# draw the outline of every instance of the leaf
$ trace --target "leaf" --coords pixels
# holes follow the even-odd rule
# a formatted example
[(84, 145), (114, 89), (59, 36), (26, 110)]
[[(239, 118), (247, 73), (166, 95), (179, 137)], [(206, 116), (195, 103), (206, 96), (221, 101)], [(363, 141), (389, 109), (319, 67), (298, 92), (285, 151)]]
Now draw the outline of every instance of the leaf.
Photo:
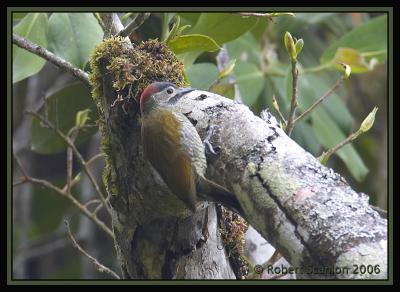
[(387, 56), (387, 15), (382, 15), (384, 16), (377, 17), (356, 27), (329, 46), (322, 55), (320, 59), (321, 65), (330, 62), (334, 59), (336, 53), (339, 48), (351, 48), (356, 50), (361, 53), (367, 53), (371, 57), (377, 57), (380, 61), (384, 61)]
[(234, 60), (230, 60), (228, 64), (225, 67), (219, 74), (218, 78), (221, 79), (231, 74), (234, 68), (236, 63), (236, 59), (232, 59)]
[(305, 149), (315, 156), (316, 156), (320, 153), (321, 149), (321, 145), (317, 139), (315, 135), (312, 127), (307, 123), (298, 123), (300, 124), (296, 124), (295, 128), (293, 130), (291, 137), (294, 140)]
[(14, 21), (20, 20), (25, 17), (28, 13), (17, 12), (13, 12), (12, 15), (13, 22)]
[(191, 66), (187, 69), (186, 68), (186, 73), (192, 87), (197, 88), (203, 90), (208, 90), (208, 89), (215, 79), (216, 80), (218, 77), (219, 72), (215, 64), (209, 63), (198, 63)]
[(244, 18), (238, 14), (232, 13), (202, 13), (198, 19), (195, 25), (190, 32), (191, 33), (202, 34), (207, 35), (212, 38), (220, 45), (229, 41), (235, 39), (249, 30), (257, 23), (258, 19), (254, 18)]
[(230, 99), (234, 99), (235, 97), (235, 89), (234, 84), (214, 84), (209, 90), (209, 91), (222, 96), (226, 97)]
[[(311, 113), (312, 121), (312, 126), (315, 134), (319, 142), (328, 150), (344, 140), (346, 137), (343, 133), (325, 111), (324, 109), (320, 108)], [(358, 182), (362, 181), (368, 173), (368, 169), (365, 165), (363, 161), (355, 149), (352, 144), (348, 144), (336, 152), (336, 153), (344, 163), (351, 174)]]
[(79, 128), (84, 126), (90, 118), (89, 117), (90, 109), (84, 109), (86, 110), (79, 111), (76, 113), (76, 117), (75, 126)]
[(352, 74), (353, 73), (363, 73), (369, 70), (369, 65), (361, 54), (361, 53), (354, 49), (348, 48), (338, 48), (334, 58), (333, 61), (333, 65), (337, 68), (343, 71), (343, 65), (340, 65), (343, 63), (349, 66), (350, 66)]
[(236, 65), (234, 70), (238, 87), (243, 101), (246, 105), (250, 106), (254, 104), (262, 91), (265, 83), (265, 79), (263, 74), (260, 70), (256, 65), (250, 63), (246, 63), (238, 62)]
[(171, 50), (178, 54), (196, 51), (202, 52), (204, 51), (211, 52), (219, 50), (220, 46), (211, 38), (205, 35), (195, 34), (191, 34), (189, 35), (183, 35), (169, 41), (169, 46)]
[[(46, 30), (47, 32), (48, 21), (46, 13), (29, 13), (13, 28), (13, 32), (44, 48), (48, 47), (47, 46)], [(23, 49), (19, 48), (15, 45), (13, 45), (13, 84), (39, 72), (45, 64), (45, 60)]]
[(337, 14), (338, 13), (296, 13), (295, 19), (298, 21), (299, 21), (310, 24), (316, 24), (325, 21), (331, 17)]
[(229, 57), (238, 61), (245, 62), (250, 62), (255, 64), (259, 64), (260, 45), (254, 36), (249, 32), (230, 42), (226, 43), (226, 48), (228, 52)]
[(94, 47), (102, 41), (103, 31), (92, 13), (53, 13), (49, 20), (49, 30), (48, 34), (49, 44), (49, 50), (55, 54), (68, 61), (79, 68), (83, 68), (89, 58), (90, 53)]
[[(257, 23), (258, 19), (254, 18), (244, 18), (237, 14), (231, 13), (201, 13), (196, 23), (189, 32), (191, 34), (198, 34), (205, 35), (211, 38), (220, 46), (225, 43), (235, 39), (248, 31)], [(194, 62), (201, 53), (201, 51), (196, 51), (182, 54), (181, 58), (184, 62), (184, 66), (187, 67), (194, 63)], [(185, 17), (181, 14), (182, 17)]]
[[(48, 118), (51, 123), (58, 126), (61, 131), (66, 135), (70, 129), (75, 126), (77, 112), (82, 110), (91, 109), (89, 116), (90, 120), (95, 121), (97, 118), (97, 111), (91, 98), (90, 91), (80, 83), (67, 86), (47, 97), (47, 106)], [(60, 152), (66, 149), (67, 145), (53, 130), (42, 126), (39, 120), (33, 117), (32, 124), (32, 134), (31, 149), (37, 153), (48, 154)], [(85, 129), (80, 131), (75, 144), (78, 145), (85, 141), (96, 132), (96, 129)], [(43, 115), (45, 115), (45, 107), (42, 107), (39, 112)]]

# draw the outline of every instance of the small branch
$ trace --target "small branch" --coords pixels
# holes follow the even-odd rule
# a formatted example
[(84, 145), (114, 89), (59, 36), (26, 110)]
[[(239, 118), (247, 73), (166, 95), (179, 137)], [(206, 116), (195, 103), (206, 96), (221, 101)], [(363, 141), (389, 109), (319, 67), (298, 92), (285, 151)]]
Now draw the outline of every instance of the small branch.
[(35, 44), (28, 40), (14, 33), (13, 34), (13, 43), (19, 47), (24, 49), (50, 62), (62, 70), (71, 74), (82, 82), (89, 88), (90, 88), (88, 77), (88, 74), (82, 70), (76, 67), (70, 63), (55, 55), (49, 51), (36, 44)]
[(294, 126), (295, 120), (294, 122), (296, 110), (298, 104), (297, 99), (298, 99), (297, 92), (297, 83), (298, 77), (297, 60), (292, 58), (291, 62), (292, 66), (292, 71), (291, 69), (292, 75), (292, 91), (291, 106), (289, 115), (286, 128), (286, 132), (288, 136), (290, 136)]
[(19, 167), (23, 175), (23, 177), (21, 181), (20, 182), (20, 183), (24, 183), (22, 182), (27, 181), (28, 176), (26, 171), (25, 170), (19, 157), (13, 153), (14, 158), (17, 163), (17, 164)]
[(104, 26), (103, 31), (104, 29), (104, 38), (109, 38), (114, 35), (117, 35), (120, 31), (124, 29), (124, 27), (119, 18), (117, 14), (118, 13), (100, 13), (100, 17), (103, 22)]
[(112, 214), (110, 206), (107, 203), (104, 196), (97, 183), (87, 164), (87, 162), (85, 161), (73, 142), (56, 127), (47, 119), (45, 118), (41, 115), (35, 112), (30, 111), (26, 111), (26, 114), (28, 114), (37, 118), (44, 124), (55, 131), (59, 136), (59, 137), (63, 139), (72, 150), (78, 159), (85, 173), (86, 173), (90, 180), (97, 194), (106, 208), (110, 215)]
[(83, 206), (86, 208), (91, 205), (94, 204), (100, 204), (100, 205), (102, 204), (100, 200), (94, 199), (87, 201)]
[(98, 271), (107, 273), (117, 279), (121, 278), (113, 271), (109, 268), (100, 263), (99, 262), (99, 261), (92, 256), (87, 253), (77, 242), (73, 236), (69, 226), (69, 222), (65, 219), (64, 221), (68, 234), (69, 237), (72, 242), (73, 246), (85, 256), (91, 260), (92, 262), (96, 267)]
[[(73, 152), (70, 146), (67, 149), (67, 177), (66, 190), (67, 194), (70, 194), (71, 186), (72, 182), (72, 178), (73, 158)], [(80, 128), (74, 127), (69, 131), (68, 136), (72, 142), (75, 142), (75, 140), (78, 134)]]
[(100, 13), (93, 13), (93, 15), (96, 19), (103, 30), (103, 33), (106, 29), (106, 27), (103, 21), (100, 16)]
[[(223, 47), (217, 55), (216, 58), (218, 70), (221, 72), (228, 65), (230, 61), (230, 56), (229, 58), (228, 52), (225, 44)], [(236, 78), (233, 72), (229, 74), (228, 79), (229, 83), (233, 84), (234, 86), (235, 93), (234, 100), (239, 101), (237, 102), (243, 103), (243, 102), (239, 88), (236, 81)], [(218, 82), (221, 80), (217, 79), (216, 81)], [(215, 84), (213, 84), (209, 86), (211, 87)]]
[(88, 166), (93, 163), (93, 162), (99, 158), (103, 157), (106, 155), (103, 153), (99, 153), (97, 154), (92, 157), (86, 162)]
[(143, 24), (146, 19), (150, 16), (150, 13), (137, 13), (136, 15), (128, 25), (117, 34), (117, 36), (126, 37), (128, 36)]
[(265, 18), (273, 22), (274, 22), (273, 18), (275, 17), (282, 16), (294, 16), (294, 13), (286, 12), (267, 13), (246, 12), (245, 12), (241, 12), (240, 15), (247, 17), (252, 17)]
[(294, 123), (298, 122), (310, 113), (311, 113), (313, 109), (319, 105), (324, 99), (330, 96), (342, 83), (344, 79), (343, 77), (342, 77), (337, 80), (337, 81), (331, 88), (312, 105), (298, 117), (295, 119)]
[(352, 133), (346, 138), (346, 139), (339, 143), (335, 146), (331, 148), (327, 151), (317, 158), (318, 159), (323, 163), (327, 161), (331, 155), (335, 153), (340, 149), (346, 145), (350, 143), (354, 140), (359, 136), (360, 132), (356, 131), (358, 132)]
[(285, 127), (286, 125), (287, 127), (287, 123), (284, 117), (279, 108), (279, 106), (276, 100), (275, 95), (273, 95), (272, 98), (272, 103), (276, 112), (277, 112), (281, 120)]
[(103, 222), (96, 217), (97, 216), (86, 209), (78, 200), (76, 200), (74, 196), (70, 195), (50, 182), (46, 180), (34, 178), (27, 175), (25, 170), (19, 159), (19, 157), (14, 154), (14, 157), (19, 167), (25, 176), (25, 181), (28, 182), (45, 187), (54, 191), (60, 195), (70, 200), (79, 210), (96, 224), (104, 231), (114, 239), (114, 234)]

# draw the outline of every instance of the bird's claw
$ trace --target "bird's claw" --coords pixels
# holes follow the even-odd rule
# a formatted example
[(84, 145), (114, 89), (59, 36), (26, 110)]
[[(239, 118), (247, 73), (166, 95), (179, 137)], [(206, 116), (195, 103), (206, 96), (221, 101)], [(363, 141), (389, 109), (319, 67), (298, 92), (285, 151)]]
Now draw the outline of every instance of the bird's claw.
[(205, 150), (207, 154), (211, 154), (216, 155), (218, 154), (214, 149), (210, 142), (210, 140), (216, 126), (214, 125), (209, 125), (207, 129), (207, 133), (206, 137), (203, 142), (204, 146), (205, 146)]

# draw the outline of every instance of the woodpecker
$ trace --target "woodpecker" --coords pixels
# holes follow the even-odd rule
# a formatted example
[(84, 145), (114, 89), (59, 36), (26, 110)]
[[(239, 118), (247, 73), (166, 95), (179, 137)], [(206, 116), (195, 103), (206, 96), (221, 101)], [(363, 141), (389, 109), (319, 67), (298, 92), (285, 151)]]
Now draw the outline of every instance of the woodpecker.
[(205, 178), (207, 164), (204, 145), (196, 129), (185, 115), (176, 111), (174, 106), (179, 99), (186, 94), (196, 89), (190, 88), (179, 88), (172, 83), (164, 82), (153, 82), (142, 93), (140, 99), (141, 123), (141, 130), (142, 142), (145, 155), (152, 166), (159, 174), (171, 191), (191, 210), (195, 212), (198, 199), (220, 203), (242, 215), (242, 210), (234, 195), (221, 186)]

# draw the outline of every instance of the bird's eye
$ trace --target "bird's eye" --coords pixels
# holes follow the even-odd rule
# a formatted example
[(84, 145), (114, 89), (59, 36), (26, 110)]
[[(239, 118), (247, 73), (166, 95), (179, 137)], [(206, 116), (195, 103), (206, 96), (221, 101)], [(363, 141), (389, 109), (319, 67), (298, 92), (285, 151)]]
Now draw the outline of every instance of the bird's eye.
[(169, 94), (172, 94), (174, 91), (175, 90), (171, 87), (169, 87), (166, 92)]

